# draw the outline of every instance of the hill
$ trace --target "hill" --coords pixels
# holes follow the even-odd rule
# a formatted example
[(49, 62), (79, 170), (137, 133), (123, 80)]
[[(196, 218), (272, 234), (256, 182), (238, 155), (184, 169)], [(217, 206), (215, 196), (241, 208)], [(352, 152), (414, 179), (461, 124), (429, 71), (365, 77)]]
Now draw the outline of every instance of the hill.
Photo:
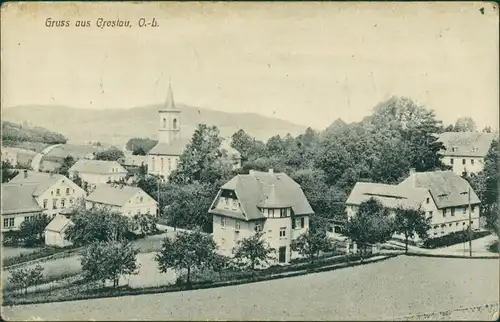
[(18, 147), (39, 152), (46, 146), (54, 144), (66, 143), (67, 139), (62, 134), (54, 132), (39, 126), (32, 127), (23, 122), (23, 124), (18, 124), (11, 122), (3, 121), (1, 122), (2, 128), (2, 145), (9, 147)]
[[(81, 143), (91, 141), (100, 141), (113, 144), (124, 145), (131, 137), (147, 137), (155, 139), (158, 122), (157, 112), (159, 105), (150, 105), (126, 109), (109, 109), (105, 110), (83, 109), (62, 106), (26, 105), (6, 108), (2, 111), (3, 119), (15, 122), (28, 122), (33, 125), (45, 127), (64, 134), (71, 143)], [(306, 130), (306, 126), (299, 125), (283, 120), (267, 117), (252, 113), (230, 113), (194, 107), (182, 104), (176, 104), (183, 111), (181, 125), (183, 136), (189, 137), (199, 123), (218, 126), (223, 136), (230, 136), (241, 128), (251, 135), (261, 140), (266, 140), (270, 137), (277, 134), (284, 135), (288, 133), (295, 135), (302, 133)]]

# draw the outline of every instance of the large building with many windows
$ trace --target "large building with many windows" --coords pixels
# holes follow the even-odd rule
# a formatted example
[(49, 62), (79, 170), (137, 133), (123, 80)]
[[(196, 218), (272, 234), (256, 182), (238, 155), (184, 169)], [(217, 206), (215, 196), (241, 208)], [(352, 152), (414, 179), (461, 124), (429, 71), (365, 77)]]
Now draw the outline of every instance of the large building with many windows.
[(411, 170), (409, 177), (398, 185), (392, 185), (375, 183), (357, 182), (346, 202), (346, 209), (348, 218), (355, 216), (361, 203), (373, 197), (392, 211), (399, 207), (421, 209), (427, 217), (431, 217), (431, 228), (428, 233), (429, 237), (436, 237), (453, 232), (468, 229), (469, 213), (469, 202), (471, 215), (471, 229), (478, 229), (480, 225), (480, 201), (467, 181), (452, 171), (416, 172)]
[(439, 137), (439, 141), (443, 143), (445, 150), (440, 151), (441, 159), (443, 163), (452, 167), (452, 171), (459, 175), (475, 173), (480, 172), (484, 167), (484, 159), (488, 152), (492, 142), (497, 134), (491, 133), (469, 132), (444, 132)]
[(290, 249), (292, 241), (305, 232), (309, 226), (309, 216), (314, 213), (299, 184), (284, 173), (275, 173), (272, 169), (267, 172), (260, 172), (251, 170), (249, 174), (237, 175), (221, 187), (208, 212), (213, 215), (213, 238), (222, 254), (230, 256), (238, 241), (252, 236), (258, 231), (264, 232), (263, 238), (276, 250), (275, 258), (278, 263), (286, 263), (298, 255)]

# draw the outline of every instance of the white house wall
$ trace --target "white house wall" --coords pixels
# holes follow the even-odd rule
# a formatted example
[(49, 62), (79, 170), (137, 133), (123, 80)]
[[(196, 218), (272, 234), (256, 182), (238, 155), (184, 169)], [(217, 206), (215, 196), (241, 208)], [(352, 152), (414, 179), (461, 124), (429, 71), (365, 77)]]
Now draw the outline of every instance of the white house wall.
[[(158, 175), (163, 176), (167, 180), (171, 173), (177, 168), (179, 160), (179, 156), (148, 155), (147, 160), (148, 170), (148, 174), (159, 176)], [(163, 159), (163, 169), (161, 163)], [(169, 165), (169, 159), (170, 161), (170, 168)]]
[[(52, 217), (59, 213), (63, 209), (68, 208), (79, 198), (85, 198), (85, 191), (70, 180), (66, 178), (62, 178), (39, 196), (35, 198), (39, 206), (43, 208), (46, 214)], [(57, 193), (59, 188), (59, 194)], [(62, 199), (64, 202), (64, 207), (63, 204)]]
[(444, 164), (447, 165), (452, 166), (452, 171), (457, 174), (461, 176), (464, 171), (468, 173), (478, 173), (483, 170), (484, 166), (484, 158), (480, 157), (456, 156), (443, 156), (441, 159)]

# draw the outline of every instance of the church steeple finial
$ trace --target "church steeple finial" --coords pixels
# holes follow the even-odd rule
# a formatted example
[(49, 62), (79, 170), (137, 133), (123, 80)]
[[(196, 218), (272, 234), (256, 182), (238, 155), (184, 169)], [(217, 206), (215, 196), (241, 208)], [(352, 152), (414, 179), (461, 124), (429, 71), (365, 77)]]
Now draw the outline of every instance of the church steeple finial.
[(176, 108), (173, 96), (173, 92), (171, 84), (171, 80), (169, 78), (169, 85), (167, 94), (167, 98), (164, 105), (162, 106), (161, 110), (172, 110), (176, 109)]

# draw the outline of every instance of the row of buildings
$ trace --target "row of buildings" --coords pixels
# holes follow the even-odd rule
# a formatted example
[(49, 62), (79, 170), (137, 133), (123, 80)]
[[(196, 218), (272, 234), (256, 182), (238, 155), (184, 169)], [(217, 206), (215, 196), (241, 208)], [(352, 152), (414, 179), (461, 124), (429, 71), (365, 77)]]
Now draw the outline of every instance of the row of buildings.
[[(148, 174), (165, 179), (176, 169), (180, 156), (189, 142), (181, 136), (181, 112), (174, 103), (172, 91), (170, 85), (167, 100), (158, 112), (159, 124), (157, 145), (145, 156), (135, 156), (128, 154), (121, 161), (103, 161), (81, 158), (68, 170), (69, 176), (29, 171), (23, 171), (8, 183), (2, 185), (2, 232), (18, 229), (21, 222), (45, 212), (53, 218), (46, 230), (46, 242), (51, 245), (66, 246), (64, 231), (70, 224), (69, 210), (76, 200), (84, 198), (86, 207), (106, 206), (129, 217), (139, 214), (156, 214), (157, 202), (139, 188), (126, 185), (130, 167), (147, 166)], [(360, 203), (374, 197), (388, 208), (407, 207), (422, 209), (431, 220), (430, 237), (437, 237), (452, 232), (466, 229), (470, 226), (474, 229), (479, 228), (480, 200), (465, 179), (460, 176), (465, 172), (469, 173), (481, 171), (490, 145), (495, 135), (484, 133), (444, 133), (440, 139), (446, 148), (443, 152), (443, 162), (453, 166), (453, 170), (417, 173), (412, 170), (406, 179), (397, 185), (357, 182), (346, 201), (347, 217), (355, 216)], [(309, 217), (314, 213), (299, 184), (284, 173), (276, 173), (272, 169), (267, 172), (251, 171), (247, 174), (237, 175), (222, 186), (207, 212), (213, 216), (213, 238), (223, 254), (230, 255), (239, 240), (253, 235), (255, 231), (265, 232), (264, 238), (276, 251), (276, 261), (284, 263), (297, 256), (291, 249), (291, 242), (309, 229)], [(222, 147), (226, 160), (235, 168), (241, 167), (241, 155), (225, 141)], [(89, 195), (73, 182), (77, 177), (89, 184)], [(471, 213), (471, 221), (469, 224), (469, 208)], [(109, 182), (122, 182), (115, 184)]]

